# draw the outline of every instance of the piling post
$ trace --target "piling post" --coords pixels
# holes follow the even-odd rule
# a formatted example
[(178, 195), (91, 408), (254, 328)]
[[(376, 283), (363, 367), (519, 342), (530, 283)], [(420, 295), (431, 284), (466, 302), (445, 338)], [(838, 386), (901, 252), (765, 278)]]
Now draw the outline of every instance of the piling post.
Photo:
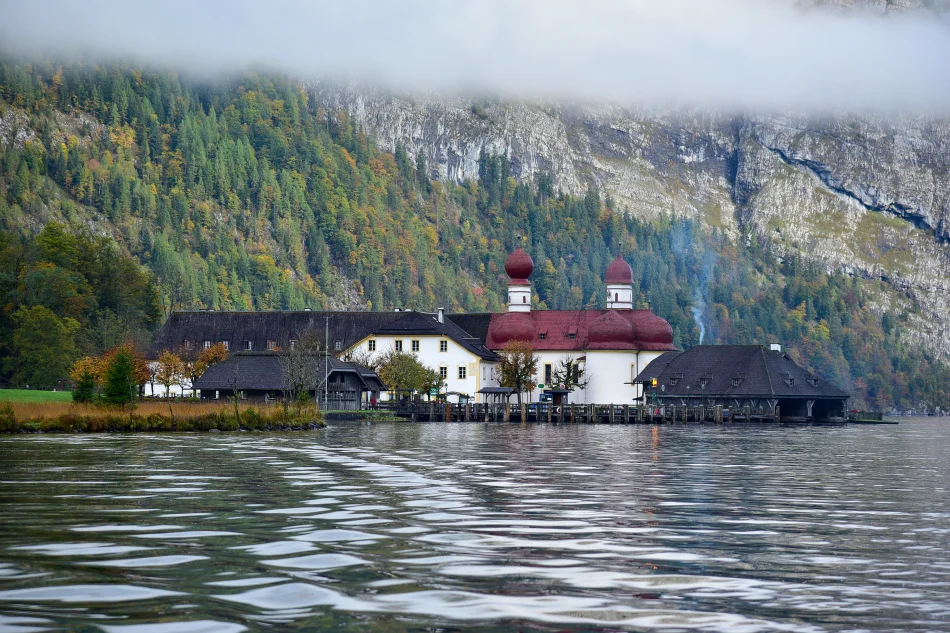
[(630, 422), (630, 416), (629, 407), (628, 403), (623, 405), (623, 410), (624, 424), (629, 424)]
[(776, 422), (780, 422), (781, 421), (780, 408), (781, 407), (777, 406), (775, 408), (775, 418)]
[(430, 399), (429, 403), (428, 412), (428, 417), (429, 421), (433, 421), (434, 419), (434, 404), (432, 400)]
[(747, 423), (751, 421), (751, 406), (747, 406), (743, 408), (743, 409), (745, 420)]
[(553, 402), (548, 404), (547, 409), (547, 422), (550, 423), (552, 422), (553, 406)]
[(520, 416), (521, 416), (520, 420), (523, 425), (527, 422), (527, 403), (522, 401), (520, 409)]

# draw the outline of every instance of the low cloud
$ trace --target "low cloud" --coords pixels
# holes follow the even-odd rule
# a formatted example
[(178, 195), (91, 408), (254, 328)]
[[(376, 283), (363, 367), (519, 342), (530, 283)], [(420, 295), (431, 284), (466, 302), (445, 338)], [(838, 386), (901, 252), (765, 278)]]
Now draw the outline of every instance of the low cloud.
[(950, 57), (950, 26), (946, 17), (929, 11), (908, 11), (884, 15), (859, 10), (803, 9), (791, 0), (336, 0), (252, 2), (248, 0), (133, 2), (114, 0), (6, 0), (0, 29), (0, 48), (9, 53), (32, 55), (77, 55), (86, 58), (129, 58), (141, 63), (211, 73), (264, 65), (309, 78), (323, 77), (370, 81), (408, 90), (484, 92), (507, 97), (604, 100), (643, 107), (703, 107), (720, 110), (889, 111), (950, 113), (950, 84), (944, 76)]

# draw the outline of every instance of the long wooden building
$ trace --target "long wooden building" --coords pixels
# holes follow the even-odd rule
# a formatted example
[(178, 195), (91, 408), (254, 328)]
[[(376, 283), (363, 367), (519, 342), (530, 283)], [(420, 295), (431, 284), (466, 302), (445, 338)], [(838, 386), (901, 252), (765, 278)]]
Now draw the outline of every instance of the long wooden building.
[(765, 418), (831, 420), (844, 417), (848, 394), (797, 365), (785, 352), (756, 345), (701, 345), (684, 352), (667, 352), (651, 362), (634, 380), (643, 386), (646, 403), (659, 406), (708, 407), (721, 406), (734, 414), (747, 411), (752, 416)]

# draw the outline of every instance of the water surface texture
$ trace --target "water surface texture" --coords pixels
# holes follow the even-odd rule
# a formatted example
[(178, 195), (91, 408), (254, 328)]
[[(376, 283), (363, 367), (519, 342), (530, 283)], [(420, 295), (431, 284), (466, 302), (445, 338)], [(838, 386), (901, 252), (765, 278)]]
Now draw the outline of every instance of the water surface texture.
[(950, 630), (950, 423), (927, 419), (880, 427), (576, 426), (453, 424), (355, 424), (296, 434), (236, 434), (17, 436), (0, 438), (0, 632), (75, 630), (114, 633), (226, 633), (299, 630), (770, 631)]

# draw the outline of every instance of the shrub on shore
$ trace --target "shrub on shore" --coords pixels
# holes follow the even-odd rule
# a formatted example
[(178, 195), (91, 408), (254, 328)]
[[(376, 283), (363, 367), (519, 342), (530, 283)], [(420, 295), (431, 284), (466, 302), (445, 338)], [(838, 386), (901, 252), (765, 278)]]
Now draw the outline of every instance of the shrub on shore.
[(140, 432), (171, 432), (263, 430), (307, 430), (324, 426), (323, 413), (314, 407), (297, 408), (278, 405), (259, 406), (197, 403), (146, 402), (137, 407), (109, 408), (86, 405), (69, 405), (62, 403), (12, 406), (8, 403), (0, 407), (0, 433)]

